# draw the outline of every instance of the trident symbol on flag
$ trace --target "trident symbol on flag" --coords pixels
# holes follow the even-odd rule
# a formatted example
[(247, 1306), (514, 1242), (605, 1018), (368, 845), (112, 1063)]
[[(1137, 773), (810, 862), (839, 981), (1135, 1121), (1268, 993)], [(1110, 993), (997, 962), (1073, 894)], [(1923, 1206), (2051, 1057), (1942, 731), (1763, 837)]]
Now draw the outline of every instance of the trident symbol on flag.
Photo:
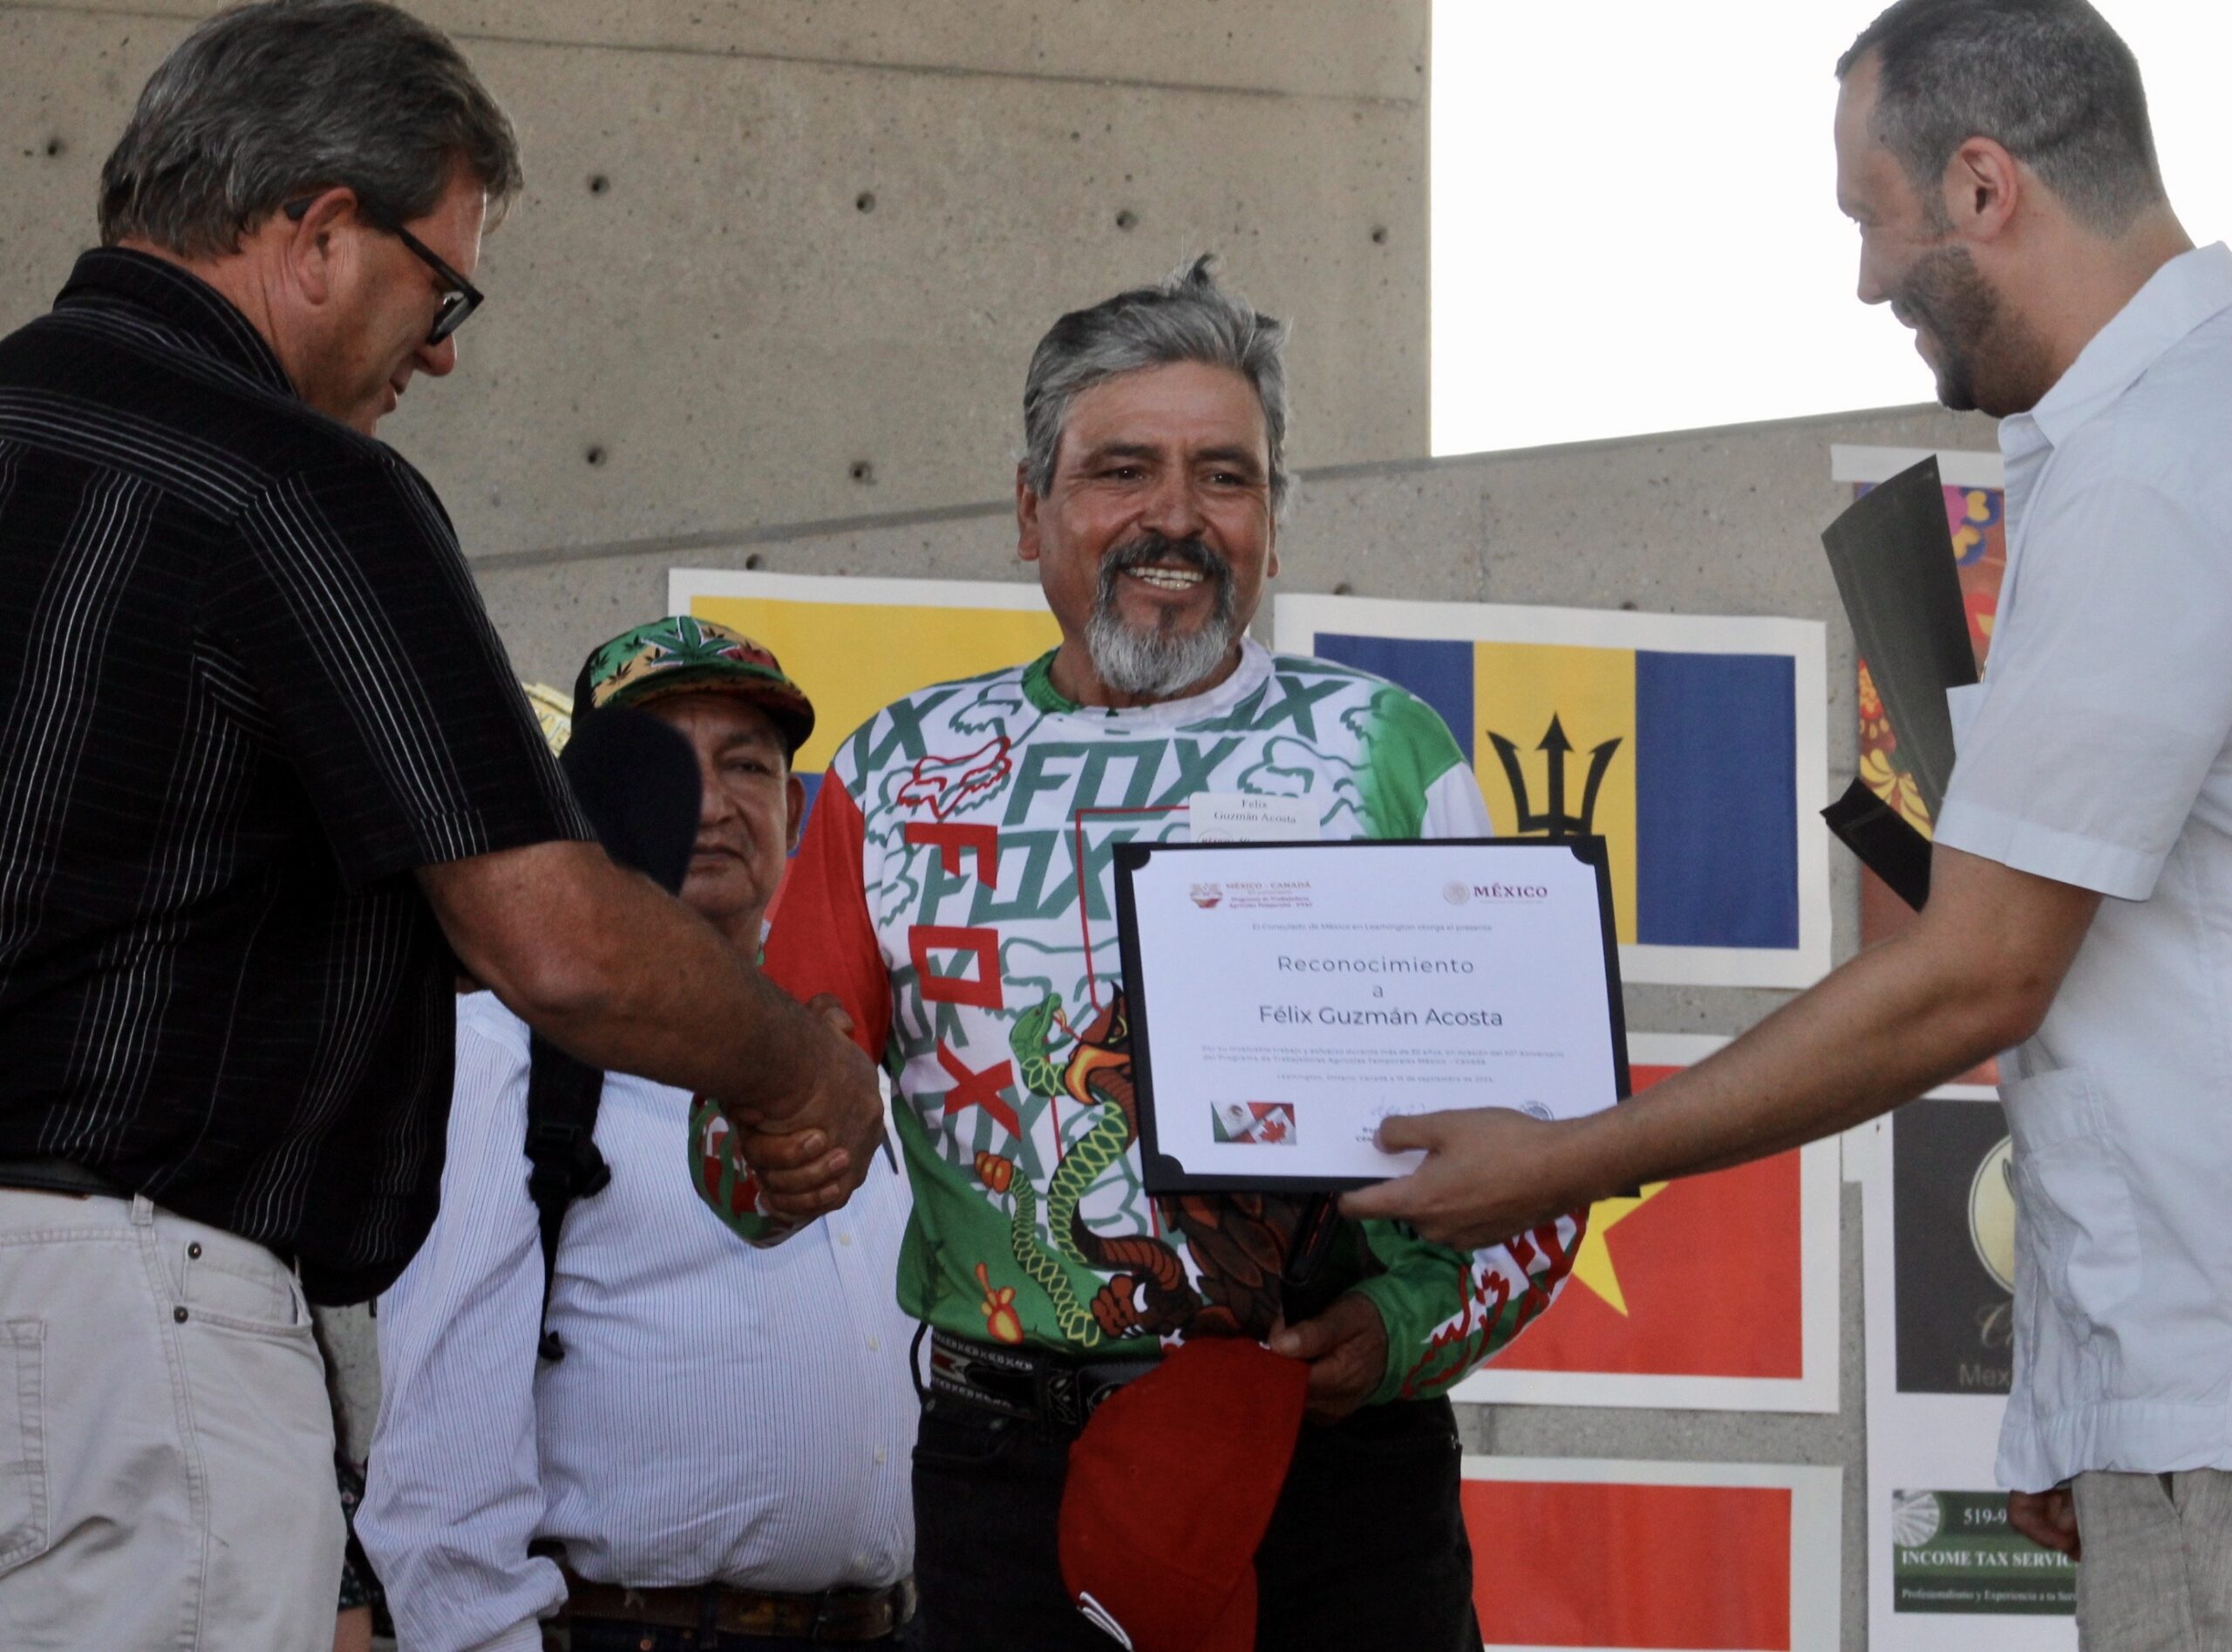
[(1548, 806), (1541, 814), (1532, 811), (1520, 751), (1514, 743), (1491, 730), (1485, 732), (1497, 753), (1511, 788), (1518, 813), (1516, 830), (1521, 835), (1541, 833), (1552, 839), (1590, 835), (1596, 806), (1605, 775), (1621, 739), (1617, 736), (1592, 748), (1579, 815), (1566, 812), (1566, 758), (1574, 750), (1555, 712), (1545, 735), (1536, 749), (1548, 755)]

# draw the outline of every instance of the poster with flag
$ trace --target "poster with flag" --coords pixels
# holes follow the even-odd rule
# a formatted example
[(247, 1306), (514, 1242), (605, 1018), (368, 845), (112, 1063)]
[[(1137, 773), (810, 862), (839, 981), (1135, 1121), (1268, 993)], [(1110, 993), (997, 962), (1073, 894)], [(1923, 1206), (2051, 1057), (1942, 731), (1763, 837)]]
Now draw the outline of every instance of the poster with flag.
[(2011, 1139), (1995, 1087), (1949, 1084), (1852, 1133), (1847, 1150), (1862, 1180), (1869, 1646), (1876, 1652), (1963, 1652), (1980, 1645), (2011, 1652), (2076, 1652), (2076, 1566), (2014, 1532), (1994, 1472), (1998, 1436), (2013, 1370), (2015, 1231)]
[[(1493, 1362), (1456, 1388), (1454, 1398), (1487, 1403), (1834, 1413), (1839, 1407), (1839, 1145), (1829, 1139), (1752, 1164), (1677, 1182), (1644, 1184), (1636, 1196), (1599, 1202), (1563, 1290), (1549, 1309)], [(1698, 1035), (1630, 1034), (1630, 1071), (1637, 1094), (1720, 1047), (1726, 1040)]]
[(1623, 977), (1631, 982), (1800, 989), (1827, 974), (1831, 949), (1827, 837), (1818, 812), (1827, 801), (1825, 627), (1817, 622), (1280, 595), (1274, 608), (1280, 651), (1317, 655), (1377, 673), (1406, 687), (1440, 712), (1470, 758), (1500, 835), (1602, 834), (1609, 845)]
[[(1944, 499), (1950, 547), (1976, 663), (1981, 671), (1989, 650), (2006, 561), (2004, 468), (1999, 454), (1839, 445), (1832, 447), (1832, 478), (1852, 486), (1855, 498), (1929, 457), (1936, 459)], [(1926, 837), (1933, 829), (1929, 812), (1901, 750), (1898, 735), (1864, 657), (1857, 661), (1860, 777), (1875, 794)], [(1871, 875), (1874, 888), (1863, 916), (1911, 920), (1911, 912)], [(1881, 899), (1893, 902), (1882, 914), (1873, 909)]]
[(1833, 1652), (1840, 1646), (1842, 1470), (1779, 1465), (1466, 1457), (1461, 1497), (1474, 1560), (1475, 1604), (1487, 1652)]
[[(1998, 452), (1936, 450), (1945, 501), (1950, 539), (1976, 662), (1980, 674), (1987, 662), (2007, 559), (2004, 462)], [(1929, 813), (1900, 753), (1897, 733), (1864, 658), (1856, 662), (1859, 778), (1926, 837), (1933, 830)], [(1840, 444), (1832, 446), (1832, 479), (1852, 487), (1856, 497), (1933, 454), (1931, 450)], [(1862, 946), (1875, 945), (1913, 923), (1916, 914), (1880, 880), (1861, 869), (1861, 935)], [(1963, 1078), (1977, 1084), (1996, 1082), (1997, 1061), (1988, 1060)]]
[(812, 796), (839, 743), (884, 706), (929, 684), (979, 675), (1034, 658), (1059, 642), (1060, 632), (1037, 583), (793, 575), (721, 569), (675, 568), (669, 573), (668, 613), (691, 615), (738, 629), (771, 649), (815, 704), (816, 730), (793, 760)]

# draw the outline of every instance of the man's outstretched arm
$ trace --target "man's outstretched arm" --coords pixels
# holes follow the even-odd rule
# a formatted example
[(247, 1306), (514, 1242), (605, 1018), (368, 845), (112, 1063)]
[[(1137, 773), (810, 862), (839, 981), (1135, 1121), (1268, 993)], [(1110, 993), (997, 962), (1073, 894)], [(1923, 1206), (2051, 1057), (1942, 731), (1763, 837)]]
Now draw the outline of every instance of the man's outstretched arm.
[(1888, 1110), (2028, 1037), (2043, 1019), (2096, 911), (2100, 895), (1941, 846), (1934, 853), (1930, 902), (1915, 925), (1895, 939), (1862, 953), (1712, 1057), (1654, 1086), (1646, 1099), (1581, 1119), (1545, 1123), (1500, 1108), (1388, 1118), (1379, 1138), (1388, 1150), (1426, 1148), (1430, 1157), (1413, 1174), (1344, 1197), (1345, 1214), (1412, 1221), (1428, 1239), (1469, 1247), (1491, 1242), (1638, 1184), (1706, 1172), (1773, 1154), (1844, 1129)]
[(581, 1059), (716, 1098), (739, 1128), (786, 1132), (796, 1150), (790, 1164), (757, 1166), (771, 1210), (801, 1221), (840, 1205), (865, 1174), (882, 1128), (881, 1105), (874, 1068), (854, 1044), (772, 984), (703, 919), (644, 878), (617, 867), (593, 844), (547, 842), (420, 868), (418, 878), (460, 963), (526, 1022)]

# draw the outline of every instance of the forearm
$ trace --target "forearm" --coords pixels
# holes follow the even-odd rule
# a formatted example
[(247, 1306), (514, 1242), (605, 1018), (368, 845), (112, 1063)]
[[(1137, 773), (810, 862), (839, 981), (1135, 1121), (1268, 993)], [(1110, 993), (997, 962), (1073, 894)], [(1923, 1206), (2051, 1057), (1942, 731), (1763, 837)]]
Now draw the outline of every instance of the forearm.
[(1902, 941), (1861, 954), (1812, 990), (1779, 1010), (1710, 1061), (1659, 1082), (1643, 1101), (1575, 1121), (1565, 1145), (1575, 1203), (1588, 1203), (1642, 1184), (1717, 1170), (1796, 1147), (1875, 1117), (1963, 1072), (2019, 1038), (2026, 1030), (2024, 1006), (1988, 985), (1938, 966), (1933, 948)]
[(706, 921), (641, 876), (620, 869), (588, 845), (551, 844), (422, 870), (421, 880), (452, 944), (467, 969), (529, 1025), (585, 1062), (718, 1098), (733, 1116), (747, 1121), (779, 1120), (812, 1086), (811, 1065), (828, 1056), (831, 1036)]
[(1425, 1150), (1426, 1160), (1408, 1176), (1343, 1198), (1344, 1214), (1407, 1220), (1427, 1237), (1478, 1247), (1638, 1185), (1715, 1170), (1794, 1147), (1901, 1105), (1990, 1054), (2020, 1042), (2040, 1024), (2092, 920), (2099, 895), (1941, 847), (1934, 857), (1931, 904), (1912, 929), (1852, 961), (1718, 1054), (1656, 1085), (1643, 1099), (1578, 1119), (1541, 1122), (1499, 1107), (1385, 1119), (1379, 1144), (1389, 1152)]
[(2041, 1023), (2085, 936), (2101, 897), (2092, 891), (2045, 880), (1943, 846), (1934, 854), (1931, 901), (1918, 922), (1891, 942), (1861, 954), (1711, 1058), (1655, 1086), (1645, 1101), (1589, 1118), (1557, 1132), (1556, 1159), (1577, 1204), (1643, 1183), (1716, 1170), (1797, 1146), (1884, 1113), (2027, 1037)]
[(536, 1030), (585, 1062), (718, 1098), (733, 1118), (755, 1121), (779, 1118), (810, 1085), (806, 1064), (827, 1050), (829, 1035), (711, 926), (643, 880), (624, 874), (602, 903), (590, 958), (591, 985), (539, 1005), (510, 1005)]
[(1444, 1393), (1504, 1348), (1553, 1302), (1566, 1279), (1585, 1229), (1585, 1215), (1559, 1217), (1507, 1242), (1468, 1250), (1426, 1241), (1405, 1228), (1382, 1221), (1364, 1224), (1368, 1241), (1386, 1270), (1356, 1287), (1378, 1306), (1388, 1333), (1388, 1365), (1371, 1402), (1432, 1397)]

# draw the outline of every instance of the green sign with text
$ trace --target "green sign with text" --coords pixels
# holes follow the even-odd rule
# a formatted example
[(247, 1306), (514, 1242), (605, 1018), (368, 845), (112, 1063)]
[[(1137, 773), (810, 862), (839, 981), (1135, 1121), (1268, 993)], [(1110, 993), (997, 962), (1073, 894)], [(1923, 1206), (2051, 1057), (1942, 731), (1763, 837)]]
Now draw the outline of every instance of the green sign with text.
[(2004, 1492), (1901, 1491), (1893, 1495), (1894, 1609), (1912, 1613), (2071, 1615), (2075, 1609), (2076, 1569), (2067, 1557), (2038, 1546), (2010, 1527)]

